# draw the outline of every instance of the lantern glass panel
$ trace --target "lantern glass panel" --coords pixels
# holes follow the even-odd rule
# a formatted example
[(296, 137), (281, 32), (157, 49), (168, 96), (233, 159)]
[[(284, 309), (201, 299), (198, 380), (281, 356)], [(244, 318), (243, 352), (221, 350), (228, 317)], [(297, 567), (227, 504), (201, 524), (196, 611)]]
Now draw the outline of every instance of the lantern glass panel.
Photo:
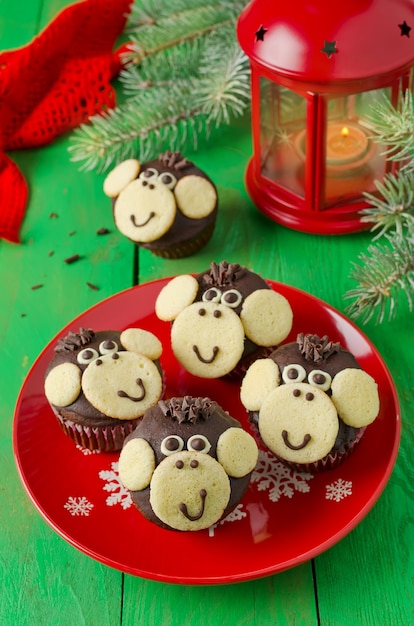
[(360, 197), (362, 191), (375, 192), (375, 181), (383, 179), (386, 169), (386, 160), (383, 152), (385, 147), (375, 140), (375, 133), (370, 118), (374, 106), (380, 102), (384, 102), (384, 98), (391, 99), (391, 88), (383, 88), (339, 97), (331, 97), (327, 99), (327, 121), (325, 151), (326, 157), (325, 198), (325, 206), (345, 202)]
[(260, 165), (262, 175), (278, 185), (303, 198), (305, 194), (304, 163), (303, 157), (298, 152), (295, 145), (295, 137), (306, 128), (307, 102), (306, 98), (280, 85), (276, 84), (264, 77), (260, 77)]

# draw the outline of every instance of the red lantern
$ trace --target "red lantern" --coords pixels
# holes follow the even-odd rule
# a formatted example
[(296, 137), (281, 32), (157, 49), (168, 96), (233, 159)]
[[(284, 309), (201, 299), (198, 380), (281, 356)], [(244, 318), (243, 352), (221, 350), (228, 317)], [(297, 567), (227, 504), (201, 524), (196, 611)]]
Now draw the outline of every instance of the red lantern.
[(265, 215), (288, 227), (307, 232), (326, 234), (356, 232), (370, 227), (360, 221), (360, 210), (368, 205), (363, 192), (376, 193), (375, 180), (381, 181), (391, 167), (383, 153), (386, 147), (377, 143), (370, 116), (374, 105), (386, 98), (396, 107), (400, 90), (413, 89), (414, 61), (414, 2), (405, 0), (303, 0), (272, 2), (268, 0), (252, 0), (239, 17), (237, 32), (240, 45), (251, 61), (253, 155), (246, 172), (246, 185), (252, 200)]

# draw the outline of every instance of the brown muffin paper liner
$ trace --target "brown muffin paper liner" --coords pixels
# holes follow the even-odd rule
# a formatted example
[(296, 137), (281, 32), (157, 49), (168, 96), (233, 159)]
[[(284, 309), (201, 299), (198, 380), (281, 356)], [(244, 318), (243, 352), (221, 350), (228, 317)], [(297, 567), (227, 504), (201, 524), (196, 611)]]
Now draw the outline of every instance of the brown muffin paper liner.
[(205, 230), (196, 237), (180, 244), (169, 247), (162, 248), (158, 247), (151, 247), (151, 243), (144, 246), (142, 246), (151, 251), (151, 253), (159, 257), (170, 259), (178, 259), (193, 255), (199, 251), (202, 247), (206, 245), (211, 238), (214, 230), (215, 225), (214, 223), (207, 226)]
[(119, 451), (122, 447), (124, 440), (136, 427), (140, 418), (112, 426), (100, 427), (83, 426), (59, 415), (57, 415), (60, 426), (64, 433), (77, 444), (84, 448), (91, 450), (97, 450), (105, 452), (112, 452)]

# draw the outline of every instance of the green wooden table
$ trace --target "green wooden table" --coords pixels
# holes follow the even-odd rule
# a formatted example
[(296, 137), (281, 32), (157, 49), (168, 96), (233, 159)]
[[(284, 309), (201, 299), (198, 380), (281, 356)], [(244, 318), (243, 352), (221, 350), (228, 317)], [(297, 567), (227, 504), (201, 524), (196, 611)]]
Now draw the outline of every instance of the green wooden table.
[[(327, 237), (298, 233), (279, 226), (262, 216), (250, 202), (243, 183), (244, 171), (251, 152), (249, 120), (243, 120), (210, 143), (202, 145), (196, 155), (189, 155), (217, 182), (221, 206), (215, 234), (210, 244), (194, 257), (175, 261), (162, 260), (141, 249), (136, 259), (133, 245), (114, 229), (108, 203), (102, 192), (103, 175), (80, 173), (68, 156), (69, 136), (63, 136), (47, 147), (10, 154), (30, 183), (30, 199), (19, 245), (0, 241), (0, 344), (2, 348), (0, 387), (0, 448), (1, 470), (0, 493), (0, 625), (132, 625), (136, 624), (207, 625), (360, 625), (408, 626), (414, 622), (414, 474), (412, 462), (414, 443), (412, 412), (414, 358), (412, 317), (403, 305), (396, 320), (378, 327), (372, 322), (362, 328), (384, 358), (396, 385), (402, 409), (402, 437), (398, 459), (388, 485), (367, 517), (341, 541), (321, 555), (290, 570), (258, 580), (219, 586), (183, 586), (146, 580), (105, 566), (80, 552), (55, 533), (36, 511), (19, 480), (13, 455), (12, 442), (13, 413), (19, 390), (34, 360), (50, 339), (76, 316), (99, 301), (133, 285), (176, 274), (202, 271), (215, 259), (245, 264), (265, 277), (308, 291), (344, 313), (346, 291), (354, 285), (349, 277), (351, 264), (371, 241), (370, 233)], [(18, 3), (0, 0), (0, 46), (3, 51), (27, 44), (69, 1), (62, 0), (28, 0)], [(77, 252), (83, 259), (68, 266), (64, 259)], [(95, 236), (97, 228), (106, 227), (111, 231), (105, 238)], [(86, 287), (87, 282), (99, 287), (98, 291)]]

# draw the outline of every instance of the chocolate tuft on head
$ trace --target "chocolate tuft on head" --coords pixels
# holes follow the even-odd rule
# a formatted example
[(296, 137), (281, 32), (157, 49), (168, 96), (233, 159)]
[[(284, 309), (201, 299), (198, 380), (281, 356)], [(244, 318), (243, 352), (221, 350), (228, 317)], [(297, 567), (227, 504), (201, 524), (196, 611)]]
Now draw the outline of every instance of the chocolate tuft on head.
[(336, 353), (341, 349), (340, 342), (331, 342), (326, 334), (321, 339), (318, 335), (312, 334), (307, 334), (299, 333), (297, 337), (297, 343), (301, 353), (307, 361), (312, 361), (316, 363), (327, 360), (331, 356)]
[(79, 333), (73, 333), (71, 330), (66, 337), (59, 339), (56, 347), (55, 348), (55, 352), (59, 353), (62, 352), (73, 352), (89, 344), (93, 339), (95, 335), (94, 331), (90, 329), (80, 328)]
[(242, 276), (246, 273), (246, 269), (235, 263), (229, 263), (225, 261), (222, 261), (218, 264), (214, 262), (210, 263), (210, 268), (208, 276), (206, 276), (206, 282), (214, 286), (222, 286), (233, 283), (242, 278)]
[(180, 152), (167, 151), (159, 155), (158, 160), (164, 167), (168, 167), (173, 169), (180, 170), (184, 169), (192, 165), (190, 161), (182, 156)]
[(159, 401), (158, 405), (165, 416), (179, 423), (188, 422), (195, 424), (199, 420), (205, 421), (209, 419), (216, 409), (217, 404), (213, 401), (206, 397), (202, 398), (189, 396), (185, 396), (182, 398), (171, 398), (165, 401)]

